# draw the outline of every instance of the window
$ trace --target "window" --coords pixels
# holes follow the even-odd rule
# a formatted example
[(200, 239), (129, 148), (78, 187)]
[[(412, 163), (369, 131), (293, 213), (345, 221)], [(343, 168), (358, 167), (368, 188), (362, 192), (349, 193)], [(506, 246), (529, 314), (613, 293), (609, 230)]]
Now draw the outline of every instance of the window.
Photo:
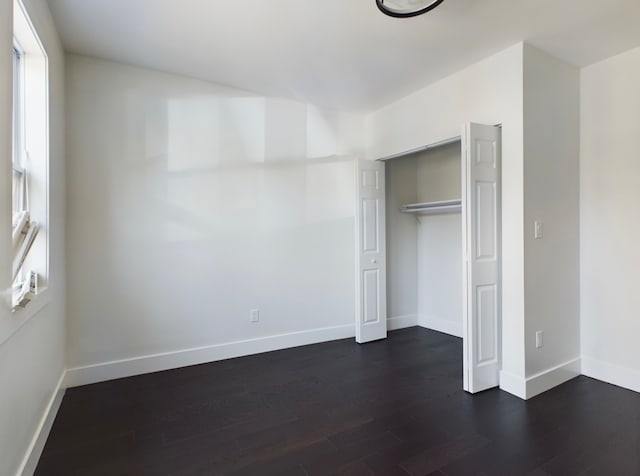
[(22, 101), (22, 93), (24, 86), (22, 83), (23, 75), (22, 68), (22, 53), (18, 46), (14, 44), (13, 51), (13, 144), (12, 164), (13, 162), (12, 210), (14, 215), (19, 212), (26, 209), (26, 176), (22, 158), (24, 151), (23, 133), (24, 131), (24, 123), (22, 119), (24, 116), (24, 105)]
[(23, 308), (37, 296), (39, 287), (46, 287), (48, 272), (48, 238), (47, 234), (48, 214), (48, 84), (46, 55), (21, 2), (16, 0), (14, 6), (13, 81), (13, 98), (12, 197), (12, 236), (13, 260), (11, 272), (12, 286), (12, 309), (17, 310)]
[(37, 273), (25, 270), (25, 262), (38, 233), (38, 224), (31, 219), (28, 207), (28, 172), (25, 159), (26, 151), (24, 140), (25, 114), (23, 93), (25, 89), (22, 54), (20, 47), (14, 44), (13, 51), (13, 112), (12, 183), (12, 205), (13, 219), (12, 236), (13, 254), (12, 277), (13, 283), (12, 308), (25, 307), (33, 298), (37, 290)]

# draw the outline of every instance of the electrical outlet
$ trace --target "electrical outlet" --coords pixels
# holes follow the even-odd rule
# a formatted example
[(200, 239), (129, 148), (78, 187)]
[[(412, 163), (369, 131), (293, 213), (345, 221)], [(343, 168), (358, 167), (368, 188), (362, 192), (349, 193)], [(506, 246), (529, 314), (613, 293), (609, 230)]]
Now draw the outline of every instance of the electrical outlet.
[(255, 323), (259, 322), (259, 310), (257, 309), (252, 309), (250, 312), (250, 322)]
[(537, 331), (535, 335), (536, 339), (536, 348), (542, 348), (544, 344), (543, 343), (543, 331)]

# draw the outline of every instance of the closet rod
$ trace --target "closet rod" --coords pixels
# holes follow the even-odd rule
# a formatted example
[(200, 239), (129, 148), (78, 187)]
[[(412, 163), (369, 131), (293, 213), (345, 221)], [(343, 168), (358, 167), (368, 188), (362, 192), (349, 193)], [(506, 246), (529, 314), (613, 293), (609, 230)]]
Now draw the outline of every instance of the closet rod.
[(451, 138), (445, 139), (441, 141), (430, 144), (406, 151), (401, 152), (387, 156), (376, 160), (384, 161), (398, 158), (406, 156), (436, 148), (456, 143), (461, 141), (461, 136), (456, 136)]
[(404, 205), (400, 207), (400, 212), (420, 215), (427, 215), (460, 212), (462, 203), (460, 199), (454, 199), (456, 200), (451, 200), (417, 203)]

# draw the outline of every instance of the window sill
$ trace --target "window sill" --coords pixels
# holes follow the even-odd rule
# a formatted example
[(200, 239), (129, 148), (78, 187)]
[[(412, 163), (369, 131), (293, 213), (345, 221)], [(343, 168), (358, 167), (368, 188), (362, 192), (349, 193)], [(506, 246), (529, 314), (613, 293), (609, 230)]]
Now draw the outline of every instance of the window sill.
[(23, 308), (17, 308), (11, 312), (14, 318), (23, 319), (27, 320), (31, 317), (37, 313), (43, 308), (50, 302), (50, 294), (47, 288), (42, 288), (34, 298)]
[(42, 288), (33, 300), (24, 308), (19, 308), (11, 312), (7, 318), (7, 325), (0, 326), (0, 346), (8, 340), (32, 318), (46, 307), (51, 301), (51, 293), (48, 288)]

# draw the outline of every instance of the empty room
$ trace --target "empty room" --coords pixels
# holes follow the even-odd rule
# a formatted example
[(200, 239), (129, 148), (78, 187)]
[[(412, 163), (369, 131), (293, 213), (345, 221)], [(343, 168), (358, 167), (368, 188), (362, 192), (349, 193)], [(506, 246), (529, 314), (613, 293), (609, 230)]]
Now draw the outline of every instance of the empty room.
[(0, 230), (0, 476), (339, 475), (640, 475), (640, 295), (636, 270), (640, 268), (640, 7), (639, 0), (321, 0), (0, 0)]

